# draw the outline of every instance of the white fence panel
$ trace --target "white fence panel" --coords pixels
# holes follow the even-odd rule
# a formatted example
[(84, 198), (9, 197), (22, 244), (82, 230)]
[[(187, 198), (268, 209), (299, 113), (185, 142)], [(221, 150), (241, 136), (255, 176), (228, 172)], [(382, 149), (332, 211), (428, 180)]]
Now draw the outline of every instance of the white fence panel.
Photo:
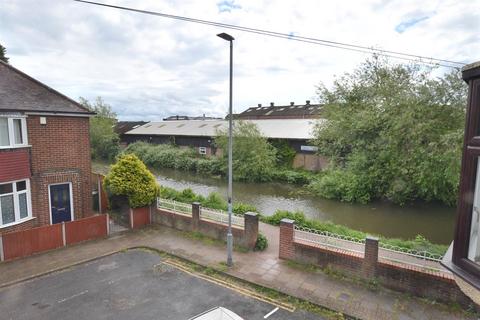
[(192, 214), (192, 208), (191, 204), (184, 203), (173, 200), (167, 199), (157, 198), (157, 208), (161, 209), (165, 209), (190, 215)]
[[(224, 211), (216, 210), (202, 207), (200, 210), (200, 218), (202, 219), (206, 219), (226, 224), (228, 224), (228, 213)], [(244, 219), (245, 218), (232, 215), (232, 225), (235, 225), (244, 228)]]

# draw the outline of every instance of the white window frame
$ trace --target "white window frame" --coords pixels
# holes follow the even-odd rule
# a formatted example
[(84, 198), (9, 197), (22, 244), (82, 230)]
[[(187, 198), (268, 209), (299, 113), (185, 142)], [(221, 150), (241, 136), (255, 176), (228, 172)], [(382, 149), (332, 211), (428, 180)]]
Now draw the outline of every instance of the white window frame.
[[(6, 184), (13, 184), (11, 193), (1, 194), (0, 196), (4, 196), (13, 195), (14, 205), (15, 221), (7, 224), (3, 224), (3, 218), (1, 209), (0, 205), (0, 229), (8, 227), (22, 223), (27, 221), (33, 219), (32, 214), (31, 198), (30, 179), (22, 179), (18, 180), (0, 183), (1, 185)], [(20, 218), (20, 214), (19, 195), (22, 194), (27, 194), (27, 216), (23, 218)], [(17, 188), (16, 183), (26, 181), (26, 189), (21, 191), (17, 192)]]
[(208, 154), (207, 153), (207, 148), (205, 147), (199, 147), (199, 154), (204, 155)]
[(74, 221), (74, 215), (73, 194), (73, 186), (72, 182), (62, 182), (60, 183), (48, 184), (48, 195), (49, 211), (50, 225), (54, 224), (53, 223), (52, 209), (51, 202), (51, 186), (67, 184), (69, 185), (70, 201), (70, 208), (71, 220), (69, 221)]
[[(16, 116), (0, 115), (0, 118), (6, 118), (7, 120), (7, 124), (9, 136), (9, 145), (4, 146), (0, 145), (0, 149), (6, 149), (26, 147), (28, 146), (28, 141), (26, 121), (26, 117), (24, 116)], [(16, 144), (15, 142), (14, 129), (14, 120), (20, 120), (21, 122), (22, 136), (23, 140), (21, 144)]]

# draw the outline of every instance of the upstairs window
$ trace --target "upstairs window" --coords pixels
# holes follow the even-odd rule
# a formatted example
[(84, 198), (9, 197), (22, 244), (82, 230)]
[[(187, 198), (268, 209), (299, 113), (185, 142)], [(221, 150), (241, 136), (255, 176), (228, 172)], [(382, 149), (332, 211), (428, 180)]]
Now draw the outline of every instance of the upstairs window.
[(0, 148), (9, 148), (22, 147), (27, 145), (26, 118), (17, 117), (19, 118), (11, 117), (4, 117), (0, 116)]

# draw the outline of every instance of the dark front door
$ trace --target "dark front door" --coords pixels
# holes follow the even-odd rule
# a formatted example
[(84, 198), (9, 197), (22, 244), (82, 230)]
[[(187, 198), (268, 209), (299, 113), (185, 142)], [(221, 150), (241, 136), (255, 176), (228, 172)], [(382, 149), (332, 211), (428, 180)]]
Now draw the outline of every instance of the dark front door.
[(64, 221), (71, 221), (71, 213), (70, 190), (70, 184), (61, 184), (57, 185), (50, 185), (50, 200), (52, 220), (52, 224), (60, 223)]

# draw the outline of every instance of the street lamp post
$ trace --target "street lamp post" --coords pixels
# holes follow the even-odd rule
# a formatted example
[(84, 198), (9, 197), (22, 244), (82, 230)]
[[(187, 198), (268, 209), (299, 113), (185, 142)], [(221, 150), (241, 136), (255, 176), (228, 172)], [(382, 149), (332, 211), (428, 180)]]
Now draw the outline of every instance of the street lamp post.
[(232, 266), (233, 264), (232, 254), (233, 242), (233, 238), (231, 226), (232, 224), (232, 160), (233, 156), (232, 147), (233, 142), (232, 135), (232, 93), (233, 85), (232, 87), (233, 77), (233, 42), (234, 38), (230, 35), (225, 33), (221, 33), (216, 36), (230, 42), (230, 65), (229, 88), (229, 126), (228, 161), (228, 220), (227, 243), (227, 266)]

